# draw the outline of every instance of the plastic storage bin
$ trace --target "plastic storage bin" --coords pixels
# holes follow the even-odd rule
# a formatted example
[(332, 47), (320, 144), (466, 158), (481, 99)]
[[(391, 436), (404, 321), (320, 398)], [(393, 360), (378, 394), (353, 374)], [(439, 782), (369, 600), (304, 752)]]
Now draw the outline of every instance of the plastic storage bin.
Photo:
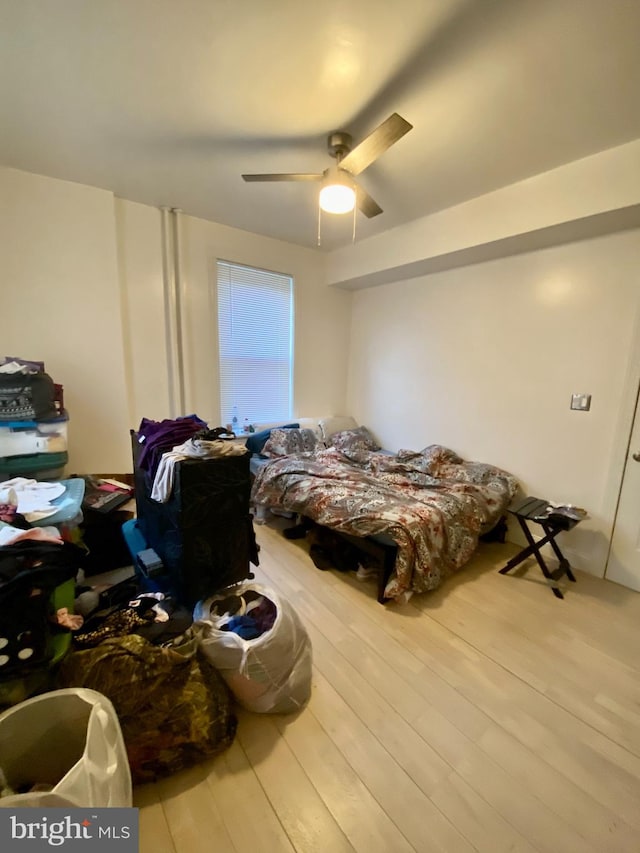
[(57, 508), (56, 514), (31, 523), (35, 526), (55, 526), (78, 523), (83, 519), (81, 509), (85, 491), (85, 480), (79, 476), (73, 478), (60, 480), (60, 484), (65, 486), (65, 492), (57, 498), (51, 501), (51, 505)]
[(23, 476), (38, 480), (58, 480), (63, 476), (65, 467), (68, 462), (68, 455), (65, 451), (60, 453), (41, 453), (29, 455), (9, 457), (0, 457), (0, 479), (10, 479), (17, 476)]
[[(0, 715), (0, 765), (4, 772), (7, 784), (16, 794), (0, 798), (0, 807), (12, 808), (28, 806), (41, 808), (49, 806), (74, 807), (130, 807), (132, 803), (131, 776), (120, 725), (112, 702), (99, 692), (84, 688), (68, 688), (44, 694), (25, 701)], [(27, 790), (37, 783), (52, 787), (49, 792), (31, 792)]]
[(42, 453), (62, 453), (68, 451), (68, 416), (65, 410), (59, 417), (53, 419), (37, 421), (14, 421), (0, 424), (0, 457), (10, 457), (22, 455), (30, 455)]
[(63, 476), (65, 466), (68, 462), (68, 415), (64, 408), (58, 417), (39, 421), (13, 421), (0, 424), (0, 480), (20, 476), (25, 476), (40, 480), (56, 480)]
[[(82, 520), (82, 505), (85, 489), (85, 481), (80, 476), (68, 479), (63, 479), (58, 482), (65, 487), (65, 492), (50, 502), (52, 506), (56, 508), (56, 513), (41, 520), (31, 522), (31, 526), (58, 526), (62, 525), (77, 526)], [(0, 528), (7, 526), (4, 522), (0, 522)]]

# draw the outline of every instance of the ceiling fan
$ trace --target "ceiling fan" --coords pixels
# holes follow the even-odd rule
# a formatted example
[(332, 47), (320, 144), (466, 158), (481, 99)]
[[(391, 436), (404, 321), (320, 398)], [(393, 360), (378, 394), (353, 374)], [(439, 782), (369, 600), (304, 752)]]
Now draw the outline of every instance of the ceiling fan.
[(358, 145), (352, 149), (352, 135), (341, 130), (330, 134), (327, 141), (328, 153), (337, 160), (336, 164), (321, 173), (243, 174), (242, 178), (248, 182), (315, 181), (323, 183), (320, 194), (320, 208), (331, 213), (346, 213), (352, 211), (356, 203), (359, 210), (369, 218), (375, 217), (384, 211), (375, 201), (354, 179), (411, 129), (412, 125), (398, 114), (393, 113)]

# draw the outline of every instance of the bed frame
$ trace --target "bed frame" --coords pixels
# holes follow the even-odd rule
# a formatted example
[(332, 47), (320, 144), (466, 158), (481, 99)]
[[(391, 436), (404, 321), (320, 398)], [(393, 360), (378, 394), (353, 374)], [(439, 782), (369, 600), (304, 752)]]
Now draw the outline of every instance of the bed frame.
[(358, 537), (345, 533), (339, 533), (339, 535), (357, 549), (364, 552), (375, 559), (377, 568), (377, 601), (382, 604), (386, 603), (384, 591), (394, 569), (398, 547), (395, 543), (389, 544), (367, 537)]

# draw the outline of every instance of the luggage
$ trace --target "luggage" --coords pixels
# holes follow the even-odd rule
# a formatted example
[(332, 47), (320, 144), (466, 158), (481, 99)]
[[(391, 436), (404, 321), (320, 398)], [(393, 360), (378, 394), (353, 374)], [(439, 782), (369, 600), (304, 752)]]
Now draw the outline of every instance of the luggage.
[(185, 459), (176, 463), (173, 488), (170, 498), (165, 504), (151, 499), (152, 485), (148, 479), (148, 472), (139, 464), (144, 447), (139, 444), (136, 433), (131, 433), (132, 443), (138, 528), (148, 547), (154, 550), (165, 568), (166, 580), (163, 587), (172, 592), (186, 605), (192, 608), (198, 601), (227, 586), (250, 576), (250, 561), (258, 566), (258, 556), (250, 509), (250, 487), (249, 454), (198, 459)]

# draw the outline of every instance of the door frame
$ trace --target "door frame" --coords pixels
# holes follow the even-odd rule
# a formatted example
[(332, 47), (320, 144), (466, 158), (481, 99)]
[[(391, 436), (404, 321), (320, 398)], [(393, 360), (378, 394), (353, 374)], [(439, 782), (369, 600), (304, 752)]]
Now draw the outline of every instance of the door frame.
[(640, 418), (640, 303), (636, 308), (628, 362), (622, 389), (622, 402), (618, 413), (611, 453), (611, 463), (605, 486), (603, 505), (605, 509), (612, 507), (611, 521), (608, 533), (608, 544), (607, 555), (602, 577), (606, 578), (610, 559), (614, 531), (617, 518), (623, 482), (634, 424), (637, 409)]

